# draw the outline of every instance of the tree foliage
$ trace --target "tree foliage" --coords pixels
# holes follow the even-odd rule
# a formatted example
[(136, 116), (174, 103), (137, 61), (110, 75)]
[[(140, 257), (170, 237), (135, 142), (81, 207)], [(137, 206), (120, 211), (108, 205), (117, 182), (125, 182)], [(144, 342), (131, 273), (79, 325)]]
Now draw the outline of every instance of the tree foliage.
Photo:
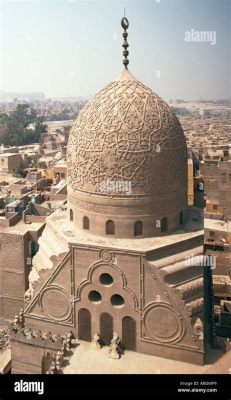
[[(35, 110), (30, 108), (30, 106), (26, 104), (19, 104), (14, 112), (9, 115), (5, 113), (0, 113), (0, 144), (9, 145), (22, 145), (39, 142), (42, 134), (46, 131), (46, 126), (44, 123), (44, 117), (40, 116), (37, 116)], [(30, 127), (30, 124), (33, 124), (33, 127)]]

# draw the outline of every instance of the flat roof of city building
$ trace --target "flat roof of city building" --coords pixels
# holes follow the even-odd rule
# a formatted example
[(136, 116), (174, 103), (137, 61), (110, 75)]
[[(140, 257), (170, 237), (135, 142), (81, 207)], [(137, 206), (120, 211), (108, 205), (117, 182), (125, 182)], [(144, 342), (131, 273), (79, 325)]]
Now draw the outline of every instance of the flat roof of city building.
[(218, 231), (223, 232), (231, 232), (231, 224), (226, 224), (228, 223), (222, 220), (218, 220), (207, 218), (205, 218), (204, 221), (204, 228), (206, 229)]

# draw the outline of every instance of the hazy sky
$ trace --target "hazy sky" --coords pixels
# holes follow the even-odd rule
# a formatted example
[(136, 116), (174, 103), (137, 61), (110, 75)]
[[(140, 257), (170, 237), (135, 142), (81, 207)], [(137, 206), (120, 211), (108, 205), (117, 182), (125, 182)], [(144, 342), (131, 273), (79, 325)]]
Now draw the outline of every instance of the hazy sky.
[[(130, 25), (128, 32), (130, 71), (140, 80), (167, 100), (174, 98), (197, 99), (201, 97), (207, 99), (228, 97), (231, 93), (231, 0), (136, 0), (126, 1), (106, 0), (102, 1), (94, 0), (30, 0), (24, 1), (0, 0), (1, 26), (0, 48), (1, 90), (8, 91), (43, 91), (47, 97), (66, 96), (86, 96), (93, 95), (118, 75), (122, 69), (122, 29), (120, 23), (125, 8)], [(195, 39), (196, 31), (206, 31), (210, 41), (185, 41), (185, 32), (191, 30), (195, 33), (190, 39)]]

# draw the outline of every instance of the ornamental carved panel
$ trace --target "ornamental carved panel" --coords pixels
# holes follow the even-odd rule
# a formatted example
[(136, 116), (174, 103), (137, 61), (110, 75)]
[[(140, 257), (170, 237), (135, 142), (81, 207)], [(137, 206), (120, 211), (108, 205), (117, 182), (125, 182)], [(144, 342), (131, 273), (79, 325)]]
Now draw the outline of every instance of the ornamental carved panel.
[(47, 317), (53, 319), (60, 321), (67, 320), (70, 315), (71, 310), (70, 303), (69, 299), (64, 289), (60, 287), (55, 285), (51, 285), (46, 287), (41, 293), (39, 299), (39, 305)]
[(150, 306), (145, 313), (144, 318), (144, 324), (146, 331), (146, 337), (150, 337), (157, 341), (163, 342), (177, 342), (183, 337), (184, 333), (184, 327), (182, 323), (182, 320), (173, 308), (169, 305), (165, 303), (155, 304)]
[(75, 190), (97, 193), (101, 193), (102, 183), (106, 181), (126, 181), (131, 182), (131, 195), (152, 195), (170, 192), (186, 186), (187, 176), (187, 155), (185, 138), (180, 124), (177, 118), (166, 103), (150, 89), (135, 79), (133, 80), (122, 80), (114, 81), (108, 85), (91, 100), (80, 113), (71, 131), (68, 144), (68, 163), (69, 185)]

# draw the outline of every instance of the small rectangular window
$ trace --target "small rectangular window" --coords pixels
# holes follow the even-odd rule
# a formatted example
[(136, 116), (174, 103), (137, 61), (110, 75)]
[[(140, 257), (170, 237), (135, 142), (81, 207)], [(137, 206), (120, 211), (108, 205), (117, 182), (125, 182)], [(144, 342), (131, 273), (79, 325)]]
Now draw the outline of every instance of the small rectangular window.
[(221, 175), (221, 179), (222, 183), (226, 183), (226, 173), (222, 173)]
[(225, 191), (221, 191), (220, 194), (220, 196), (221, 200), (225, 200), (226, 198), (226, 192)]
[(213, 183), (213, 189), (216, 190), (218, 189), (218, 185), (216, 179)]

